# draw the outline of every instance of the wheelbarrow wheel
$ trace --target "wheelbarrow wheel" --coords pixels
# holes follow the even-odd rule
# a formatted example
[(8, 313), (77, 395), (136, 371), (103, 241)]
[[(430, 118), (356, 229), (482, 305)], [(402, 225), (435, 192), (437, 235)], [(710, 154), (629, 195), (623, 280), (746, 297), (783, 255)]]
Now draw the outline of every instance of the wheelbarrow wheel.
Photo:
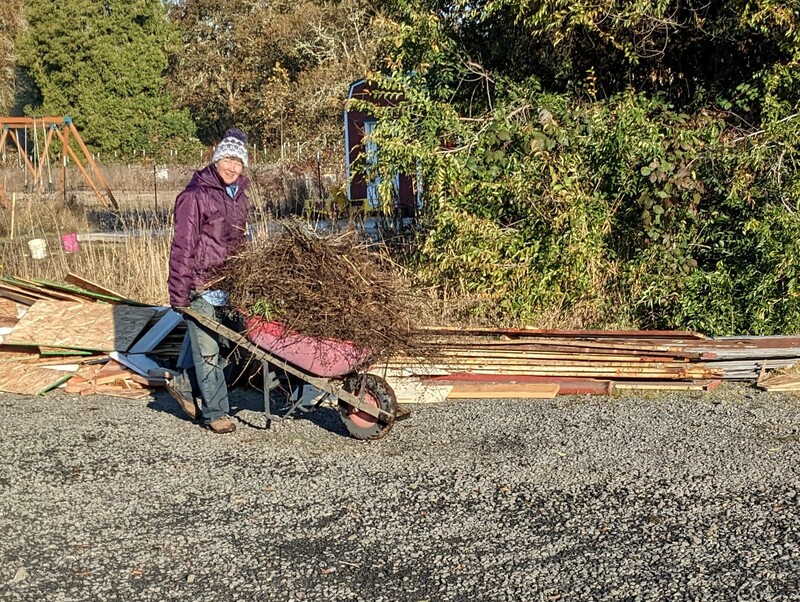
[[(358, 396), (364, 378), (364, 402), (389, 413), (393, 415), (397, 412), (397, 402), (395, 393), (385, 380), (373, 374), (367, 374), (362, 377), (356, 375), (347, 378), (343, 386), (346, 391)], [(340, 400), (339, 405), (340, 415), (349, 433), (355, 438), (363, 440), (373, 440), (382, 438), (391, 430), (392, 424), (382, 422), (367, 413), (356, 409)]]

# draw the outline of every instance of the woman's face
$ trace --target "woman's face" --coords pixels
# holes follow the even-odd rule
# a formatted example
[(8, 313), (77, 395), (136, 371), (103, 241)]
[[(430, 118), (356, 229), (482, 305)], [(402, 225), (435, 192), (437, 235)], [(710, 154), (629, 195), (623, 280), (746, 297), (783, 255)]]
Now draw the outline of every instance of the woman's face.
[(243, 163), (237, 158), (224, 157), (215, 162), (215, 167), (223, 182), (228, 186), (236, 182), (243, 170)]

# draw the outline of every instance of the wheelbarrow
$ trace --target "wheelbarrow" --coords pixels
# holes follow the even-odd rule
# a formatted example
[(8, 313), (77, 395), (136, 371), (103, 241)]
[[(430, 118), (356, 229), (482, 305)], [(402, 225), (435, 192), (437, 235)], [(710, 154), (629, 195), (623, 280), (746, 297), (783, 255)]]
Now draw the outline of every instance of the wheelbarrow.
[[(395, 423), (410, 416), (410, 411), (400, 406), (393, 390), (384, 379), (374, 374), (357, 372), (357, 367), (363, 365), (369, 358), (369, 351), (358, 348), (348, 341), (311, 337), (290, 331), (280, 323), (253, 316), (244, 317), (245, 332), (238, 332), (192, 309), (185, 309), (183, 315), (248, 352), (262, 363), (263, 379), (264, 410), (267, 428), (273, 420), (289, 418), (296, 411), (309, 411), (317, 408), (324, 402), (329, 400), (338, 406), (339, 414), (348, 432), (356, 439), (379, 439), (387, 435)], [(272, 366), (313, 387), (311, 396), (297, 394), (294, 403), (282, 414), (272, 414), (269, 391), (277, 386)], [(308, 409), (305, 404), (312, 398), (314, 405)]]

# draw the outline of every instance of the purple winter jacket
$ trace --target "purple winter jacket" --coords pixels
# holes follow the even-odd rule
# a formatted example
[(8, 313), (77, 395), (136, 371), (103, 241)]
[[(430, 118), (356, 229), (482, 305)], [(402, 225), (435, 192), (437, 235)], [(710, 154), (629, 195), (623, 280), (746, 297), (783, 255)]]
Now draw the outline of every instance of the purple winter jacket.
[(190, 290), (204, 290), (207, 282), (214, 277), (214, 270), (243, 244), (246, 234), (246, 225), (251, 204), (245, 192), (250, 182), (243, 176), (238, 177), (238, 191), (233, 199), (228, 196), (223, 182), (212, 164), (196, 172), (185, 190), (177, 197), (174, 212), (174, 231), (170, 255), (168, 286), (171, 306), (184, 307), (190, 304)]

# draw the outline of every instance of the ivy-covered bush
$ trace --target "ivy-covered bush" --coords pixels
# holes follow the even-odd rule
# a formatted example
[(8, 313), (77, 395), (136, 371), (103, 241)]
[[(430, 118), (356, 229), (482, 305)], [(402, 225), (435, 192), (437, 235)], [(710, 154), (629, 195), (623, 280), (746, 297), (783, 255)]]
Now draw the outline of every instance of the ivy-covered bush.
[[(425, 202), (415, 262), (419, 279), (448, 295), (476, 297), (475, 314), (535, 323), (558, 314), (564, 323), (588, 327), (627, 326), (694, 329), (711, 334), (800, 332), (798, 297), (800, 180), (796, 165), (800, 143), (799, 16), (765, 0), (737, 13), (732, 1), (702, 22), (681, 21), (676, 43), (667, 40), (659, 56), (647, 54), (631, 28), (657, 27), (658, 19), (674, 19), (688, 3), (666, 2), (604, 3), (626, 13), (611, 26), (596, 15), (579, 13), (582, 3), (490, 3), (464, 6), (461, 20), (434, 7), (396, 7), (396, 38), (387, 48), (389, 70), (373, 75), (375, 92), (397, 100), (382, 108), (370, 108), (381, 118), (375, 135), (384, 187), (394, 172), (421, 173)], [(692, 55), (689, 67), (693, 79), (680, 87), (677, 52), (708, 47), (721, 34), (738, 41), (739, 71), (720, 67), (717, 78)], [(485, 48), (504, 19), (509, 26), (501, 37), (507, 43), (512, 31), (532, 52), (520, 64), (505, 65)], [(557, 27), (568, 52), (545, 40), (541, 32)], [(569, 22), (554, 23), (554, 15), (531, 8), (539, 4), (553, 4)], [(595, 64), (588, 64), (579, 49), (590, 42)], [(473, 53), (491, 57), (489, 71)], [(710, 60), (726, 59), (717, 51)]]

